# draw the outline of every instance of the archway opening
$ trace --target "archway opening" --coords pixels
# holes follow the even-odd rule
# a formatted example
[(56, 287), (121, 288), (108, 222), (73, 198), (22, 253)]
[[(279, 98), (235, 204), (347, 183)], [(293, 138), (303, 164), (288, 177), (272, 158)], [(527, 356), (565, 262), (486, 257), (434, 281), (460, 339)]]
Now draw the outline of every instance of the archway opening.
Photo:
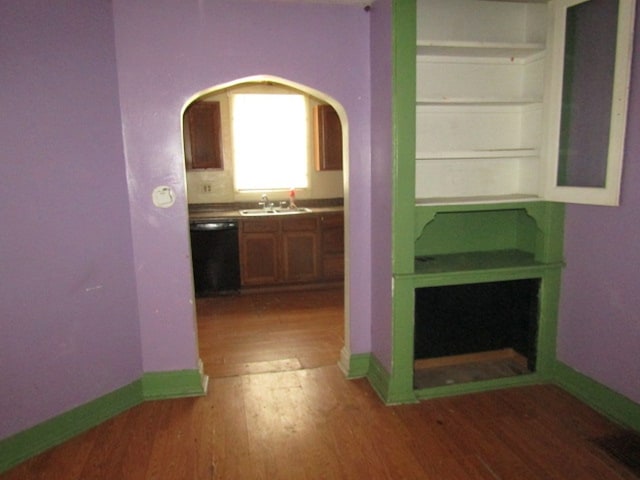
[[(228, 297), (245, 300), (245, 308), (267, 309), (271, 306), (246, 305), (246, 292), (259, 293), (272, 292), (265, 298), (273, 303), (279, 291), (298, 292), (288, 296), (286, 302), (298, 305), (318, 303), (316, 292), (305, 295), (301, 292), (340, 287), (341, 345), (335, 359), (340, 363), (340, 356), (349, 351), (349, 323), (348, 260), (348, 209), (349, 195), (348, 174), (348, 123), (345, 108), (329, 95), (304, 85), (281, 78), (267, 75), (242, 78), (195, 93), (185, 104), (181, 115), (190, 224), (196, 219), (213, 220), (222, 215), (237, 220), (238, 238), (239, 294), (234, 296), (220, 291), (204, 300), (198, 295), (197, 277), (194, 273), (197, 318), (213, 301), (212, 296), (224, 297), (225, 304), (234, 304)], [(236, 169), (240, 167), (236, 143), (239, 136), (233, 123), (239, 115), (234, 110), (235, 102), (242, 96), (299, 96), (303, 99), (306, 115), (307, 155), (301, 155), (305, 164), (306, 184), (282, 183), (273, 185), (257, 182), (247, 184), (238, 182)], [(261, 248), (267, 245), (275, 252), (273, 263), (264, 252), (269, 250), (252, 250), (260, 258), (251, 264), (251, 244), (243, 235), (243, 225), (251, 220), (241, 215), (240, 211), (265, 209), (265, 204), (278, 208), (288, 207), (293, 199), (298, 207), (309, 208), (318, 222), (315, 241), (309, 232), (297, 234), (279, 233), (286, 247), (273, 247), (264, 234), (253, 243)], [(330, 108), (339, 120), (341, 168), (330, 167), (324, 169), (318, 163), (317, 111), (324, 106)], [(213, 122), (214, 141), (198, 151), (194, 150), (190, 111), (194, 106), (207, 103), (217, 105), (204, 110), (220, 119)], [(340, 211), (340, 230), (323, 230), (323, 212)], [(291, 280), (291, 265), (304, 268), (308, 264), (312, 276)], [(273, 284), (269, 284), (269, 274), (259, 279), (251, 274), (252, 268), (261, 274), (272, 269)], [(325, 248), (326, 241), (341, 245), (341, 252), (326, 253), (333, 247)], [(304, 244), (312, 244), (318, 253), (309, 256), (303, 253)], [(203, 153), (211, 158), (212, 163), (203, 165), (198, 155)], [(288, 228), (283, 216), (278, 217), (280, 231)], [(192, 242), (193, 269), (196, 273), (196, 256)], [(268, 221), (265, 215), (256, 215), (252, 220)], [(276, 114), (265, 123), (280, 123)], [(266, 154), (259, 160), (264, 164), (271, 165)], [(199, 337), (201, 355), (203, 349), (201, 331)], [(256, 173), (262, 182), (267, 177)], [(296, 188), (293, 198), (289, 187)], [(289, 167), (278, 166), (279, 172)], [(230, 271), (227, 264), (221, 270)], [(292, 218), (287, 210), (287, 219)]]

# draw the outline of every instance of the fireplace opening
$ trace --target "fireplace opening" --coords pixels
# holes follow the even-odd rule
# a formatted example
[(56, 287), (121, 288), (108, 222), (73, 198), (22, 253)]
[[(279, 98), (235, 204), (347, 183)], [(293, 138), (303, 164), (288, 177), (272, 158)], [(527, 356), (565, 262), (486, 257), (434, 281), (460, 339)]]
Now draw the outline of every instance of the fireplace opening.
[(419, 288), (415, 289), (414, 376), (414, 388), (419, 389), (522, 375), (535, 372), (540, 279), (519, 280)]

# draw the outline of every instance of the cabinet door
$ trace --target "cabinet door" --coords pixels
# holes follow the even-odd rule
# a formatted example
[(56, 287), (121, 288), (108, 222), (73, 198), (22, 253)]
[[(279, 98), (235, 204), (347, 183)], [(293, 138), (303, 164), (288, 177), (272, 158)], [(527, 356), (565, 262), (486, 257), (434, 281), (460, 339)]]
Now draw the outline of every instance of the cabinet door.
[(185, 113), (185, 146), (186, 164), (188, 169), (223, 169), (223, 163), (221, 141), (221, 125), (220, 102), (197, 102), (188, 107)]
[(283, 280), (288, 283), (315, 281), (318, 277), (318, 261), (317, 232), (288, 232), (283, 234)]
[(317, 105), (314, 109), (315, 154), (315, 158), (316, 170), (320, 171), (331, 170), (342, 170), (342, 130), (340, 120), (338, 115), (334, 108), (329, 105)]
[(342, 213), (336, 213), (334, 214), (326, 214), (321, 217), (321, 239), (322, 261), (322, 275), (324, 280), (338, 280), (344, 278), (344, 222)]
[(564, 202), (617, 205), (619, 201), (633, 39), (635, 0), (558, 0), (555, 4), (555, 20), (551, 101), (553, 106), (549, 126), (549, 154), (552, 164), (546, 177), (546, 198)]
[(319, 257), (317, 219), (314, 215), (313, 217), (296, 218), (282, 221), (282, 269), (283, 281), (288, 283), (307, 282), (318, 280), (319, 275), (318, 261)]
[(278, 283), (280, 279), (278, 254), (279, 222), (275, 220), (256, 220), (241, 222), (240, 240), (241, 286), (249, 286), (268, 285)]

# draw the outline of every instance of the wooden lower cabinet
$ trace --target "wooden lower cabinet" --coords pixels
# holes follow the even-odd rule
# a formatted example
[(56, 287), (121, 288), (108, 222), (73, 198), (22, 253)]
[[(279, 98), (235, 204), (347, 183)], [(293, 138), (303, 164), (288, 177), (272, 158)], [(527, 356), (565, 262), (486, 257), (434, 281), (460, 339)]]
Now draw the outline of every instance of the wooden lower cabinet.
[(316, 216), (289, 218), (282, 219), (281, 223), (282, 259), (282, 281), (286, 283), (313, 282), (319, 279), (318, 220)]
[(321, 247), (322, 253), (322, 277), (326, 280), (342, 280), (344, 277), (344, 218), (342, 212), (324, 214), (320, 216)]
[(241, 282), (243, 287), (316, 282), (319, 276), (318, 220), (316, 216), (306, 216), (293, 218), (279, 217), (275, 218), (245, 219), (241, 220), (240, 241)]
[(243, 286), (260, 285), (275, 283), (279, 282), (279, 224), (269, 219), (253, 219), (240, 222), (241, 227), (239, 239), (241, 282)]
[(277, 238), (274, 234), (250, 234), (245, 237), (242, 246), (243, 254), (241, 268), (243, 285), (258, 285), (274, 283), (279, 281)]
[(343, 239), (344, 230), (341, 212), (327, 215), (310, 215), (287, 217), (245, 218), (240, 221), (240, 232), (239, 239), (240, 245), (241, 281), (242, 287), (255, 287), (300, 284), (342, 280), (344, 267)]

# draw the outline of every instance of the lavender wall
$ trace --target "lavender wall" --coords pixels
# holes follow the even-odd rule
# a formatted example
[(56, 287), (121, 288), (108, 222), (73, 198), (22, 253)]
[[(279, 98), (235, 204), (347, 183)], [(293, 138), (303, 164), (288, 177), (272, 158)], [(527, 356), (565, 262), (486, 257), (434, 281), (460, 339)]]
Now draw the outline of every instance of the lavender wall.
[(371, 60), (372, 94), (372, 211), (376, 213), (372, 217), (372, 227), (376, 241), (372, 245), (372, 258), (371, 263), (377, 279), (372, 286), (372, 352), (381, 364), (391, 371), (392, 351), (392, 335), (391, 281), (392, 277), (391, 253), (392, 191), (391, 173), (393, 169), (392, 134), (393, 130), (392, 121), (392, 9), (391, 0), (378, 0), (371, 9)]
[(127, 188), (119, 111), (111, 8), (109, 2), (24, 0), (0, 2), (0, 128), (2, 195), (0, 245), (0, 439), (10, 435), (134, 381), (142, 372)]
[[(370, 351), (371, 279), (369, 275), (371, 256), (369, 42), (369, 17), (361, 7), (281, 2), (170, 0), (114, 0), (115, 33), (122, 119), (129, 178), (134, 249), (144, 367), (145, 372), (195, 367), (197, 359), (189, 254), (187, 209), (180, 124), (181, 108), (198, 92), (235, 79), (258, 74), (278, 76), (323, 91), (343, 105), (349, 118), (349, 180), (348, 197), (351, 341), (351, 349), (354, 353)], [(150, 202), (153, 187), (167, 184), (177, 192), (177, 202), (171, 209), (158, 209)]]
[[(568, 205), (565, 232), (565, 255), (567, 266), (564, 273), (561, 300), (558, 346), (559, 359), (584, 374), (639, 403), (640, 399), (640, 218), (640, 115), (640, 59), (636, 58), (633, 66), (624, 165), (621, 206), (616, 208)], [(640, 14), (636, 19), (635, 54), (640, 50)]]

